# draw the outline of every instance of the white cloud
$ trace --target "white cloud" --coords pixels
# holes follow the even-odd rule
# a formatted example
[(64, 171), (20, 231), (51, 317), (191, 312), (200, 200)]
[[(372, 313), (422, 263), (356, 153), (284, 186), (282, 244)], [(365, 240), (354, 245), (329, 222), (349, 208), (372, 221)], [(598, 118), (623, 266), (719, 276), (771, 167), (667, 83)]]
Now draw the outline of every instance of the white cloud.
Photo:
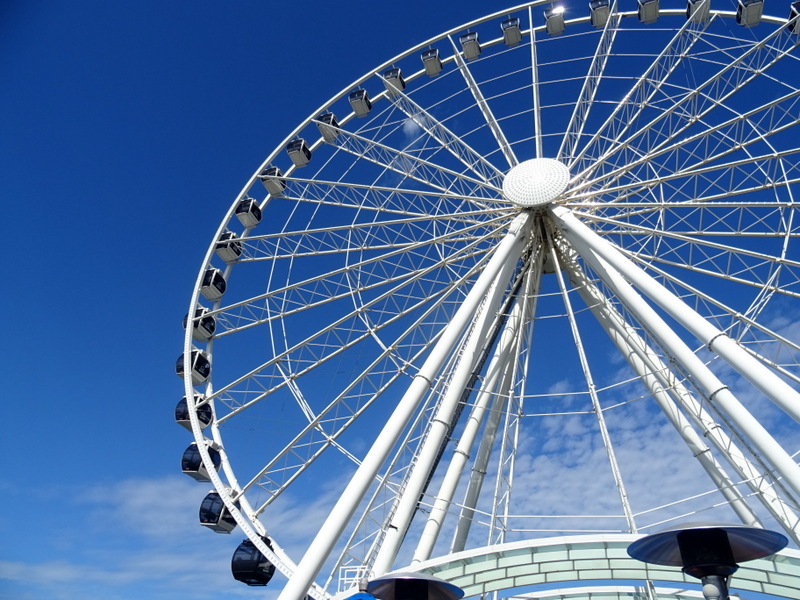
[(58, 509), (65, 518), (43, 538), (17, 541), (18, 554), (26, 556), (41, 555), (41, 560), (0, 560), (0, 586), (13, 595), (7, 597), (58, 600), (72, 600), (76, 598), (102, 598), (106, 600), (139, 600), (144, 597), (155, 600), (194, 600), (235, 598), (252, 592), (230, 575), (230, 557), (242, 538), (236, 531), (230, 536), (218, 535), (203, 528), (198, 522), (197, 509), (207, 489), (188, 479), (165, 477), (157, 479), (135, 478), (103, 486), (98, 485), (74, 494), (62, 493)]

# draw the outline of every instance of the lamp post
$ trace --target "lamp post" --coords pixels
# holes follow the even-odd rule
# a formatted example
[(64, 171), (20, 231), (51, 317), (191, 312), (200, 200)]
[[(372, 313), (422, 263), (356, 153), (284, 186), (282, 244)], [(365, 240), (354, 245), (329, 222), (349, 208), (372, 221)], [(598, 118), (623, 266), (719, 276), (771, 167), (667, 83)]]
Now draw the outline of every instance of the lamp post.
[(396, 573), (363, 583), (359, 586), (360, 592), (346, 599), (348, 600), (458, 600), (464, 596), (463, 590), (453, 584), (432, 576), (418, 573)]
[(738, 568), (739, 563), (771, 555), (785, 547), (788, 542), (787, 538), (779, 533), (755, 527), (721, 523), (694, 523), (656, 533), (640, 539), (630, 545), (627, 550), (631, 557), (646, 563), (682, 567), (683, 572), (702, 581), (704, 599), (709, 600), (729, 600), (728, 583), (731, 576)]

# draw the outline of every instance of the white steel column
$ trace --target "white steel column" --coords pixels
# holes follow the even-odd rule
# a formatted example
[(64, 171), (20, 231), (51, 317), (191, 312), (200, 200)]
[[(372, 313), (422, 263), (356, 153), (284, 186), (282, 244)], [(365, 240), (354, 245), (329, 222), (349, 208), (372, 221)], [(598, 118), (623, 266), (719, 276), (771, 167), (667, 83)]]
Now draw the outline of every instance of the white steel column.
[(453, 424), (453, 419), (466, 388), (482, 355), (488, 352), (489, 332), (496, 319), (513, 272), (518, 267), (513, 255), (498, 273), (483, 303), (478, 310), (472, 329), (464, 341), (456, 364), (429, 425), (423, 443), (414, 458), (412, 469), (394, 508), (390, 522), (372, 568), (373, 576), (379, 576), (390, 570), (416, 511), (417, 504), (422, 494), (442, 445)]
[[(645, 301), (637, 294), (620, 273), (594, 252), (594, 246), (574, 234), (572, 229), (564, 229), (564, 236), (592, 266), (603, 280), (661, 345), (692, 377), (709, 400), (716, 403), (762, 453), (784, 479), (784, 483), (800, 497), (800, 468), (789, 455), (724, 385)], [(576, 220), (568, 214), (566, 220), (571, 223)], [(557, 207), (567, 212), (563, 207)]]
[[(602, 296), (594, 285), (590, 283), (593, 295), (585, 299), (601, 324), (651, 391), (654, 397), (721, 492), (744, 523), (758, 526), (758, 521), (749, 506), (709, 451), (706, 445), (675, 406), (675, 401), (683, 408), (701, 430), (704, 436), (712, 442), (767, 510), (783, 528), (789, 537), (800, 544), (800, 519), (791, 506), (775, 493), (772, 482), (744, 454), (642, 338)], [(581, 272), (577, 280), (585, 281)]]
[(509, 359), (504, 363), (500, 376), (499, 387), (495, 390), (494, 399), (480, 442), (472, 468), (470, 477), (450, 550), (451, 554), (463, 550), (471, 527), (475, 511), (487, 470), (499, 427), (505, 413), (507, 404), (510, 400), (510, 394), (517, 371), (516, 359), (520, 354), (524, 338), (529, 338), (532, 332), (533, 316), (535, 312), (542, 271), (543, 253), (537, 250), (526, 277), (522, 299), (523, 304), (522, 325), (524, 329), (520, 330), (513, 346), (510, 350)]
[(499, 343), (492, 357), (480, 390), (463, 431), (460, 434), (458, 443), (438, 492), (432, 509), (429, 515), (413, 558), (412, 564), (428, 559), (438, 538), (441, 528), (472, 449), (494, 393), (502, 378), (502, 374), (507, 368), (509, 359), (513, 359), (513, 351), (516, 346), (521, 322), (524, 299), (516, 298), (500, 337)]
[(579, 244), (590, 248), (681, 324), (711, 350), (716, 353), (793, 418), (800, 423), (800, 394), (745, 350), (734, 340), (684, 303), (679, 297), (674, 294), (626, 257), (608, 241), (601, 238), (563, 206), (552, 207), (552, 214), (560, 225), (566, 238), (575, 245)]
[(743, 523), (752, 526), (761, 526), (758, 519), (722, 468), (710, 453), (708, 447), (667, 393), (666, 388), (680, 387), (684, 393), (689, 393), (676, 381), (670, 382), (665, 375), (669, 370), (642, 338), (630, 325), (625, 322), (622, 316), (575, 264), (566, 263), (571, 279), (590, 310), (625, 358), (627, 362), (647, 387), (654, 399), (695, 457), (721, 492)]
[(489, 288), (510, 261), (516, 262), (530, 236), (530, 215), (523, 211), (512, 221), (508, 233), (496, 248), (494, 254), (444, 331), (436, 345), (391, 415), (330, 513), (279, 596), (279, 600), (300, 600), (305, 597), (314, 580), (345, 528), (347, 523), (366, 493), (392, 448), (400, 436), (438, 371), (470, 322)]

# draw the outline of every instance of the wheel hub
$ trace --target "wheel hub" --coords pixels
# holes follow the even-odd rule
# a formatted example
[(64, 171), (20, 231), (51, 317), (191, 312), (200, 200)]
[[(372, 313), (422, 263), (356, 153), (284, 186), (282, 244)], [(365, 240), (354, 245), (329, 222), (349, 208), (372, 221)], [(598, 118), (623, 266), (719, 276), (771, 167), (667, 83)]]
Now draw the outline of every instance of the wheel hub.
[(569, 183), (570, 175), (569, 168), (558, 160), (547, 158), (537, 158), (522, 162), (511, 169), (506, 176), (502, 185), (503, 192), (507, 200), (520, 207), (527, 208), (547, 205), (560, 196), (564, 191)]

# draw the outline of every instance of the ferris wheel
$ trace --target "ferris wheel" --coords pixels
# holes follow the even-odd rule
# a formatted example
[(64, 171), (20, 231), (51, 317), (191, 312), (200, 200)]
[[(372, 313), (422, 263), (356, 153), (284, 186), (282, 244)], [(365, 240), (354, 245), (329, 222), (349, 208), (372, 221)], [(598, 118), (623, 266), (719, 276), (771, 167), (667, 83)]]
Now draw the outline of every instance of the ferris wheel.
[[(778, 529), (800, 544), (800, 392), (800, 199), (800, 3), (694, 0), (673, 9), (653, 0), (622, 3), (594, 0), (587, 5), (536, 1), (491, 14), (441, 34), (375, 68), (326, 102), (277, 145), (238, 194), (212, 240), (192, 294), (179, 370), (186, 391), (175, 415), (195, 436), (182, 460), (183, 471), (213, 486), (200, 509), (201, 524), (224, 534), (238, 526), (246, 537), (233, 556), (234, 575), (246, 583), (281, 588), (281, 600), (342, 598), (360, 580), (399, 570), (424, 572), (454, 581), (474, 596), (568, 598), (574, 586), (598, 585), (624, 599), (636, 592), (617, 583), (638, 578), (630, 566), (613, 571), (626, 542), (685, 521), (732, 521)], [(800, 553), (783, 557), (800, 570)]]

